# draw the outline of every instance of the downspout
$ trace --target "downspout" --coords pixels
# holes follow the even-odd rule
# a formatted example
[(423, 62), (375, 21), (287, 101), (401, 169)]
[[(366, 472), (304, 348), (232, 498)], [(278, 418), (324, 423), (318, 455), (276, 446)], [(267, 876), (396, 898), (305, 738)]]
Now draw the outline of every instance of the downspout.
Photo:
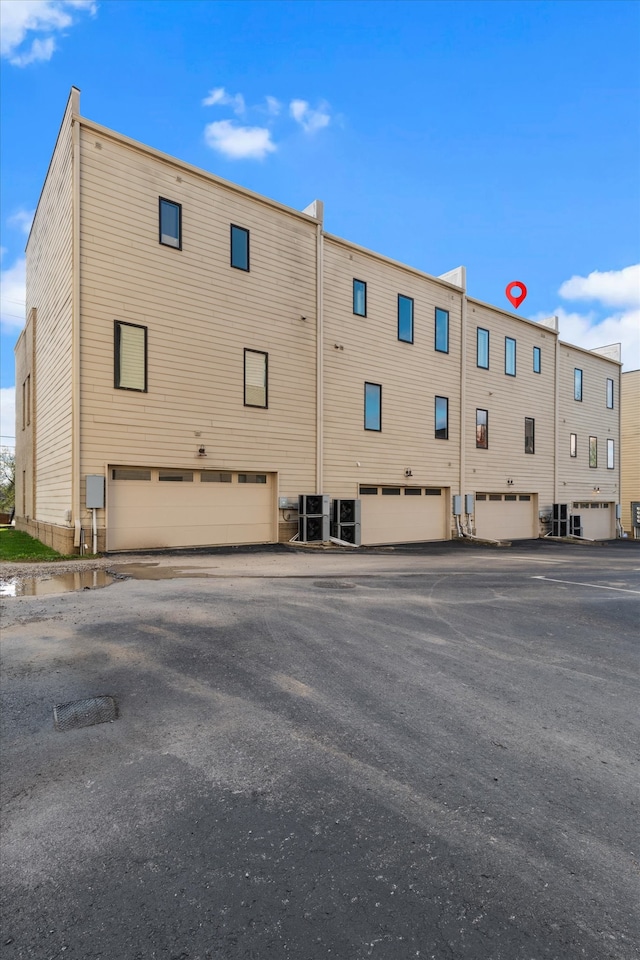
[(323, 296), (323, 206), (321, 201), (316, 201), (316, 215), (319, 221), (316, 228), (316, 493), (323, 494), (323, 460), (324, 452), (323, 436), (324, 428), (323, 415), (324, 393), (324, 331)]
[(466, 489), (466, 392), (467, 336), (466, 326), (467, 312), (466, 281), (466, 275), (463, 274), (464, 287), (461, 300), (461, 344), (460, 367), (461, 371), (460, 378), (460, 446), (459, 469), (459, 491), (463, 505)]
[(554, 467), (553, 482), (553, 504), (559, 503), (559, 478), (558, 474), (559, 452), (559, 394), (560, 372), (560, 361), (559, 338), (558, 327), (556, 318), (555, 355), (554, 396), (554, 452), (553, 463)]
[(81, 521), (80, 508), (81, 496), (80, 471), (81, 467), (80, 450), (80, 134), (79, 99), (80, 91), (76, 88), (72, 88), (72, 228), (72, 514), (75, 528), (74, 546), (81, 547)]

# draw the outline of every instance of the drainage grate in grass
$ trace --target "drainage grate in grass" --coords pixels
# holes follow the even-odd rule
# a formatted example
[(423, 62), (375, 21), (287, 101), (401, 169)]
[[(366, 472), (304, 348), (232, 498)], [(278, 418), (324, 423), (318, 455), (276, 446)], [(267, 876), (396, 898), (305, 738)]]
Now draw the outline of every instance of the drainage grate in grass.
[(54, 706), (54, 726), (60, 733), (75, 729), (115, 720), (118, 715), (116, 701), (111, 696), (100, 696), (71, 702)]

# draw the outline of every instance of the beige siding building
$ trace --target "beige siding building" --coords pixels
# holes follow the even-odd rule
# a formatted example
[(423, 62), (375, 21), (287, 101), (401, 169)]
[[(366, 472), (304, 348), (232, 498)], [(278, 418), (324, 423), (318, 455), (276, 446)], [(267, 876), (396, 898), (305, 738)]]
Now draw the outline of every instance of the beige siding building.
[(631, 514), (631, 503), (640, 503), (640, 369), (622, 373), (621, 382), (621, 488), (622, 526), (629, 535), (640, 538), (640, 523), (636, 526)]
[[(62, 550), (118, 550), (268, 542), (291, 539), (297, 529), (297, 495), (318, 493), (361, 500), (363, 544), (439, 540), (463, 533), (492, 538), (528, 538), (549, 532), (554, 502), (581, 510), (585, 536), (614, 536), (619, 489), (619, 366), (616, 356), (560, 345), (554, 319), (540, 325), (468, 297), (463, 267), (437, 278), (325, 233), (320, 201), (298, 212), (124, 137), (80, 116), (79, 92), (73, 88), (35, 217), (27, 249), (27, 324), (17, 346), (17, 525)], [(573, 401), (573, 366), (583, 369), (584, 400)], [(598, 465), (584, 462), (592, 435), (598, 440)], [(569, 435), (578, 434), (579, 459), (568, 458)], [(614, 407), (606, 406), (612, 380)]]

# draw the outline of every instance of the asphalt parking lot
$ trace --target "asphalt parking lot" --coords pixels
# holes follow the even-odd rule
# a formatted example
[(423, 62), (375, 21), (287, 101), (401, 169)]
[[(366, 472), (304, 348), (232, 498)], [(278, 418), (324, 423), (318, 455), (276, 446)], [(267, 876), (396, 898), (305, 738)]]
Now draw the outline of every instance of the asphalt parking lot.
[[(2, 739), (2, 957), (73, 960), (284, 960), (403, 960), (416, 957), (434, 960), (638, 960), (640, 845), (638, 834), (640, 543), (587, 547), (535, 542), (505, 550), (448, 545), (357, 554), (262, 551), (143, 559), (137, 573), (160, 579), (125, 579), (99, 590), (3, 600)], [(53, 730), (52, 705), (100, 694), (115, 696), (121, 713), (116, 721), (62, 733)], [(127, 575), (133, 570), (114, 557), (111, 568)]]

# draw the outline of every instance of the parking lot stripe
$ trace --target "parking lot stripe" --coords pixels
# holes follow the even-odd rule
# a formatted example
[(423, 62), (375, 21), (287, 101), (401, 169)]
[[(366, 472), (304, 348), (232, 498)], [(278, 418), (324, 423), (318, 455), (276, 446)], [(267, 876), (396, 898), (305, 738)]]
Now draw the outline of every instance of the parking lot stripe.
[(532, 577), (532, 579), (537, 579), (545, 581), (577, 585), (585, 587), (603, 589), (620, 591), (640, 595), (640, 590), (634, 590), (623, 588), (587, 583), (572, 581), (561, 580), (540, 575)]

